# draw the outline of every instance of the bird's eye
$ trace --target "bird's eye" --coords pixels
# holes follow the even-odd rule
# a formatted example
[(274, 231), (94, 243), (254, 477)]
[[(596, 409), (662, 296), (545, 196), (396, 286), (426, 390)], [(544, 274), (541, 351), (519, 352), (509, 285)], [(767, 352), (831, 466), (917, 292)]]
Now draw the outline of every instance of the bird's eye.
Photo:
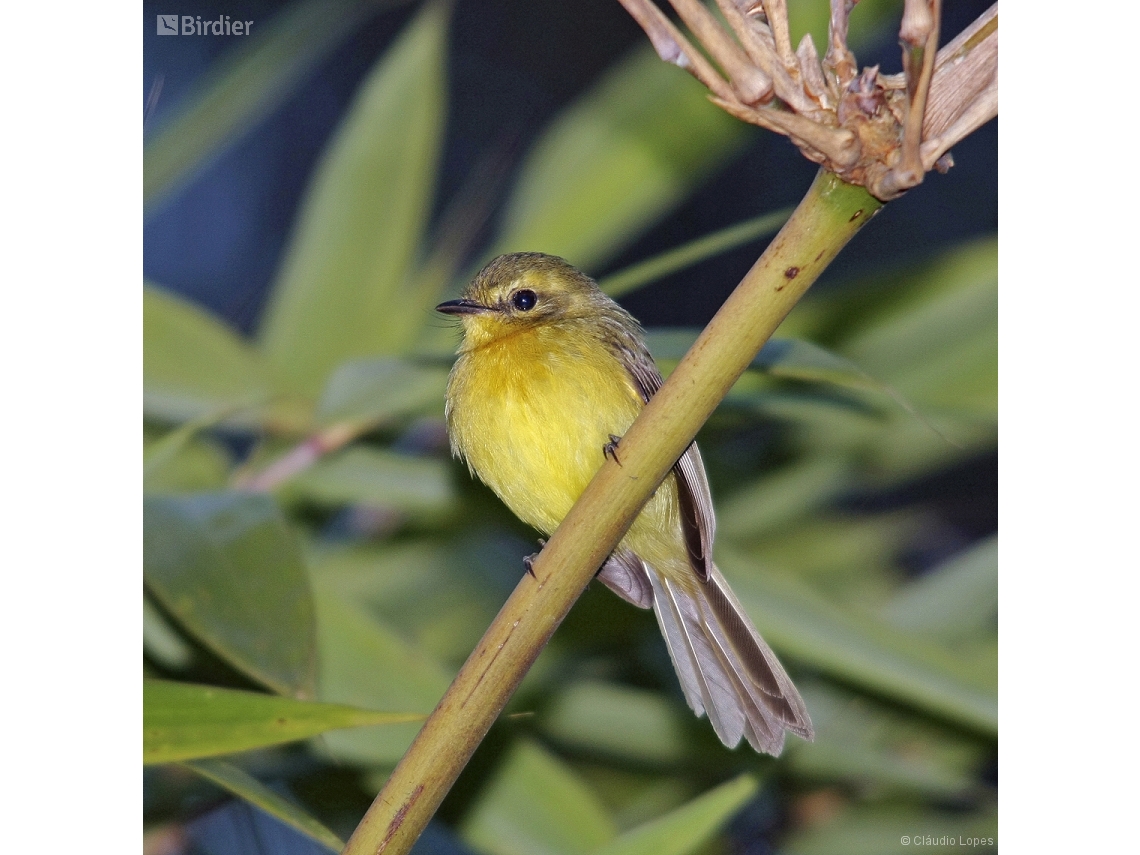
[(537, 299), (535, 292), (529, 289), (520, 289), (512, 294), (511, 301), (514, 307), (521, 311), (529, 311), (536, 305)]

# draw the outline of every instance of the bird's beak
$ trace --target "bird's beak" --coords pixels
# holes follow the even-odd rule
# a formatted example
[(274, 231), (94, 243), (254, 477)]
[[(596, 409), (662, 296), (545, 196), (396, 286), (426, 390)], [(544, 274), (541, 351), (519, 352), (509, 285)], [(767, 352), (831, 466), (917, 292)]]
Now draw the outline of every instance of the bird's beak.
[(436, 311), (446, 314), (453, 315), (475, 314), (487, 311), (487, 307), (470, 300), (461, 299), (448, 301), (441, 303), (435, 307)]

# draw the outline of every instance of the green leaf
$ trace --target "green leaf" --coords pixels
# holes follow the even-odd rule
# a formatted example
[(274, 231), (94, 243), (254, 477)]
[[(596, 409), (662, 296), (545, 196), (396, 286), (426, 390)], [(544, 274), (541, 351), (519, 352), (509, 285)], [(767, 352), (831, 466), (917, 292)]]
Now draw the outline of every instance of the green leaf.
[(717, 530), (720, 535), (730, 538), (754, 538), (777, 531), (800, 520), (803, 516), (825, 505), (853, 484), (853, 467), (842, 456), (823, 453), (798, 460), (792, 466), (765, 476), (739, 488), (720, 503), (717, 515)]
[(200, 760), (181, 764), (185, 768), (192, 771), (226, 791), (250, 803), (335, 852), (339, 852), (345, 844), (333, 832), (297, 805), (287, 800), (233, 764), (217, 760)]
[(783, 570), (784, 574), (801, 580), (829, 601), (843, 607), (856, 605), (876, 611), (891, 594), (903, 572), (898, 562), (899, 555), (923, 530), (926, 520), (921, 511), (912, 507), (888, 513), (872, 514), (855, 514), (825, 511), (793, 520), (747, 543), (749, 554), (759, 565)]
[(635, 50), (586, 94), (557, 118), (530, 150), (508, 204), (502, 232), (493, 252), (540, 251), (562, 256), (585, 269), (597, 268), (660, 218), (744, 143), (751, 130), (708, 102), (703, 86), (664, 62), (646, 45)]
[(297, 542), (275, 502), (269, 496), (228, 492), (175, 496), (148, 496), (144, 501), (144, 573), (147, 586), (163, 606), (193, 636), (234, 667), (280, 694), (308, 697), (314, 696), (316, 655), (314, 610), (305, 568)]
[(998, 824), (996, 811), (987, 810), (969, 814), (955, 813), (903, 806), (863, 807), (844, 812), (833, 820), (793, 831), (785, 839), (780, 851), (789, 855), (911, 855), (916, 851), (946, 855), (960, 855), (963, 851), (978, 855), (997, 851)]
[(798, 683), (816, 730), (816, 739), (812, 742), (792, 742), (786, 760), (787, 772), (814, 782), (843, 782), (856, 790), (882, 798), (884, 794), (917, 795), (941, 800), (962, 799), (978, 791), (977, 773), (991, 749), (983, 740), (971, 739), (890, 706), (830, 684), (802, 680)]
[(332, 375), (321, 397), (317, 412), (321, 424), (344, 423), (370, 425), (421, 412), (436, 412), (442, 414), (448, 369), (415, 365), (405, 360), (390, 358), (352, 360), (340, 366)]
[(193, 661), (194, 655), (192, 648), (167, 620), (144, 592), (143, 603), (143, 647), (145, 655), (168, 670), (177, 671), (185, 670)]
[(375, 544), (338, 545), (323, 544), (309, 553), (314, 585), (324, 591), (334, 592), (347, 602), (367, 606), (370, 612), (416, 646), (440, 661), (463, 662), (499, 609), (510, 588), (505, 591), (472, 564), (480, 548), (463, 539), (458, 550), (433, 538), (402, 539)]
[(214, 424), (231, 411), (222, 411), (192, 420), (158, 438), (144, 427), (144, 487), (149, 492), (162, 492), (202, 491), (220, 489), (225, 486), (231, 465), (230, 456), (220, 444), (198, 435), (203, 428)]
[(869, 616), (839, 608), (796, 581), (763, 572), (741, 553), (722, 547), (717, 556), (736, 593), (766, 640), (787, 656), (833, 676), (988, 735), (997, 734), (997, 707), (996, 674), (977, 670), (971, 663), (920, 637), (901, 632)]
[[(857, 291), (851, 296), (838, 295), (831, 307), (834, 324), (843, 331), (835, 347), (870, 375), (882, 379), (910, 399), (926, 405), (969, 408), (980, 415), (996, 415), (997, 367), (997, 240), (980, 240), (957, 248), (924, 265)], [(855, 325), (843, 322), (853, 315), (861, 320)]]
[(957, 641), (976, 634), (980, 630), (996, 631), (998, 608), (998, 540), (996, 535), (983, 541), (902, 588), (882, 612), (886, 620), (901, 629), (918, 634), (925, 634), (948, 641)]
[(165, 763), (228, 754), (305, 739), (329, 730), (361, 726), (422, 721), (422, 714), (381, 712), (346, 706), (301, 701), (253, 692), (151, 679), (144, 681), (144, 764)]
[[(372, 708), (430, 712), (450, 683), (452, 675), (435, 660), (403, 639), (392, 630), (334, 592), (318, 588), (316, 595), (319, 631), (319, 696), (322, 701)], [(338, 761), (371, 765), (397, 762), (420, 728), (418, 724), (366, 728), (326, 734), (320, 741)]]
[(814, 454), (843, 454), (860, 465), (865, 487), (895, 485), (905, 480), (993, 448), (996, 443), (997, 426), (995, 418), (951, 409), (940, 411), (924, 407), (921, 419), (900, 411), (873, 411), (855, 401), (815, 394), (790, 394), (742, 388), (743, 380), (729, 393), (724, 406), (748, 409), (764, 418), (784, 422), (791, 428), (790, 436), (802, 448)]
[(888, 282), (890, 293), (880, 295), (880, 301), (843, 342), (842, 351), (868, 371), (885, 373), (903, 370), (934, 352), (953, 346), (962, 338), (965, 331), (989, 328), (996, 315), (995, 300), (998, 252), (996, 239), (991, 238), (962, 245)]
[(625, 833), (594, 851), (591, 855), (686, 855), (697, 851), (756, 793), (757, 783), (752, 776), (742, 775), (708, 792), (668, 814)]
[(793, 339), (773, 339), (766, 343), (752, 363), (752, 367), (757, 368), (776, 377), (818, 382), (825, 382), (852, 389), (874, 389), (878, 391), (887, 391), (885, 385), (871, 377), (851, 361), (809, 341)]
[(585, 855), (612, 839), (616, 831), (612, 819), (596, 794), (564, 763), (532, 741), (521, 739), (515, 743), (490, 782), (467, 814), (460, 828), (464, 842), (489, 855)]
[(778, 230), (790, 216), (792, 209), (787, 208), (759, 216), (723, 229), (718, 230), (609, 275), (598, 281), (600, 289), (612, 297), (617, 297), (699, 262)]
[(445, 111), (445, 55), (448, 7), (442, 3), (427, 4), (363, 82), (348, 115), (332, 140), (313, 178), (260, 329), (260, 341), (270, 360), (279, 367), (291, 388), (316, 396), (335, 367), (349, 359), (392, 351), (392, 342), (407, 338), (407, 327), (418, 329), (430, 316), (425, 312), (408, 311), (400, 287), (408, 277), (429, 216)]
[[(915, 407), (891, 386), (873, 377), (849, 359), (812, 342), (801, 339), (778, 338), (768, 341), (750, 365), (750, 370), (758, 370), (777, 378), (829, 384), (858, 393), (872, 392), (879, 396), (891, 399), (906, 412), (921, 419)], [(650, 331), (647, 340), (655, 359), (672, 361), (679, 360), (695, 342), (698, 332), (694, 330), (674, 329)], [(862, 395), (860, 399), (878, 405), (882, 398)]]
[(271, 113), (297, 86), (314, 65), (380, 5), (392, 5), (371, 0), (310, 0), (292, 5), (266, 22), (255, 20), (249, 36), (235, 40), (238, 47), (213, 66), (203, 83), (149, 137), (144, 149), (144, 204), (148, 208), (180, 187), (233, 142)]
[(335, 505), (363, 503), (394, 509), (411, 515), (441, 518), (455, 509), (457, 498), (450, 465), (442, 459), (407, 456), (375, 448), (356, 445), (336, 454), (327, 456), (288, 482), (282, 492), (290, 499), (303, 498), (317, 503)]
[(559, 692), (541, 718), (544, 731), (561, 742), (594, 752), (651, 763), (673, 763), (683, 758), (686, 752), (684, 728), (678, 720), (675, 707), (660, 694), (609, 683), (589, 681), (575, 683)]
[(270, 372), (259, 353), (235, 332), (207, 313), (176, 296), (149, 285), (143, 293), (144, 412), (154, 417), (176, 421), (213, 417), (217, 413), (265, 404), (272, 395)]

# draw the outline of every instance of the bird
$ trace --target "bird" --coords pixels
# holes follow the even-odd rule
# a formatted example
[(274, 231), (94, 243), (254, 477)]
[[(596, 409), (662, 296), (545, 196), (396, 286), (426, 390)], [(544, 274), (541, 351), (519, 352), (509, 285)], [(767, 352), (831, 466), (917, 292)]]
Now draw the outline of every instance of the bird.
[[(462, 337), (446, 388), (445, 415), (451, 450), (521, 520), (547, 536), (554, 531), (609, 455), (619, 460), (620, 438), (663, 382), (636, 319), (600, 290), (595, 281), (560, 257), (533, 252), (499, 255), (484, 266), (456, 299), (440, 303), (435, 309), (461, 321)], [(706, 714), (718, 738), (731, 749), (745, 739), (758, 752), (780, 755), (787, 731), (812, 741), (815, 732), (803, 700), (770, 647), (762, 639), (712, 558), (715, 523), (710, 487), (696, 442), (688, 446), (596, 575), (601, 582), (632, 605), (654, 611), (688, 706), (698, 715)]]

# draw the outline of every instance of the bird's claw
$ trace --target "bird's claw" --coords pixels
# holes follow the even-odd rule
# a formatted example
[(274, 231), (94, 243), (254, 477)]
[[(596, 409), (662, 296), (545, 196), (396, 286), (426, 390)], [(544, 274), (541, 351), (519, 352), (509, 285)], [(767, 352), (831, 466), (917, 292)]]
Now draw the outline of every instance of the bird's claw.
[(527, 573), (533, 578), (537, 579), (537, 578), (533, 570), (533, 562), (539, 555), (546, 542), (544, 539), (539, 539), (540, 552), (534, 553), (523, 558), (523, 563)]
[(610, 433), (608, 442), (603, 447), (603, 456), (612, 458), (620, 467), (622, 465), (618, 456), (617, 451), (621, 438)]

